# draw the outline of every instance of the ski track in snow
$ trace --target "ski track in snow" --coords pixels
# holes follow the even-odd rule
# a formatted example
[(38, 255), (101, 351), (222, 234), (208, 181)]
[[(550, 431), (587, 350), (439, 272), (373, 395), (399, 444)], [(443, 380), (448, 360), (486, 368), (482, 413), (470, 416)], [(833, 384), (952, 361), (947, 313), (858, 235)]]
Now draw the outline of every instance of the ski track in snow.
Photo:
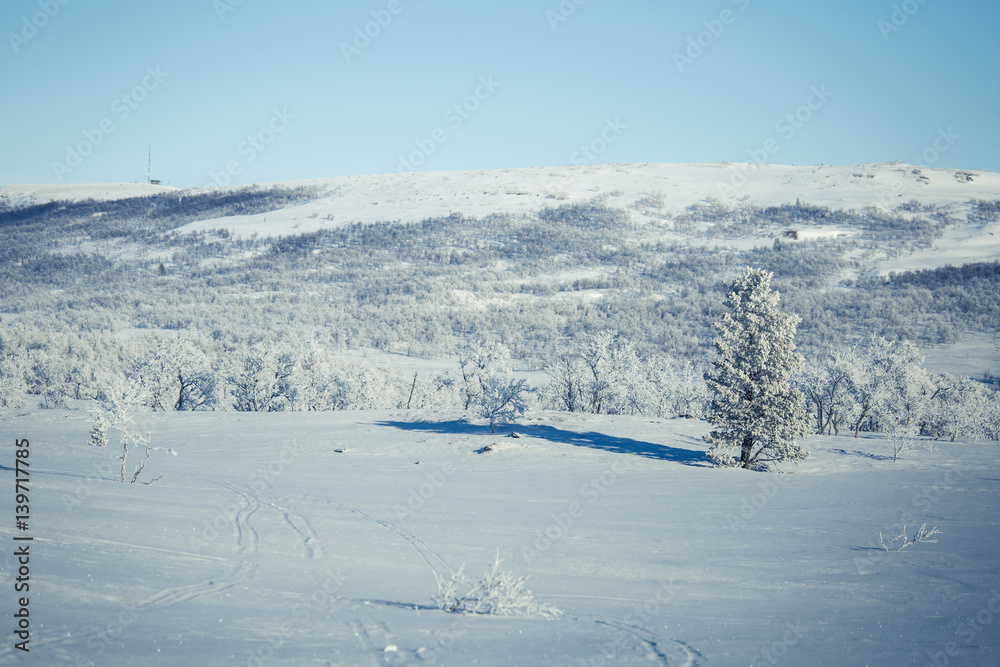
[(596, 624), (610, 627), (633, 636), (638, 643), (646, 647), (650, 653), (650, 658), (654, 657), (662, 665), (686, 667), (696, 667), (699, 663), (697, 658), (701, 656), (697, 651), (683, 642), (672, 639), (661, 639), (646, 629), (639, 626), (617, 622), (601, 620), (594, 620)]
[(275, 509), (284, 522), (296, 533), (299, 538), (297, 544), (301, 545), (306, 559), (318, 559), (323, 557), (323, 552), (318, 537), (306, 517), (278, 504), (275, 499), (259, 495), (260, 499)]
[(238, 563), (229, 568), (224, 574), (218, 577), (193, 584), (179, 587), (165, 589), (153, 595), (139, 603), (138, 608), (143, 611), (148, 609), (167, 606), (196, 599), (217, 592), (222, 591), (242, 583), (247, 583), (252, 580), (258, 565), (246, 563)]
[(416, 550), (434, 574), (438, 575), (438, 569), (432, 561), (432, 557), (437, 560), (439, 567), (444, 568), (450, 571), (451, 567), (443, 557), (415, 535), (401, 528), (390, 522), (376, 518), (360, 510), (352, 508), (332, 500), (315, 496), (304, 496), (306, 499), (333, 506), (339, 509), (359, 516), (366, 520), (377, 524), (393, 532), (406, 541)]
[[(182, 586), (166, 588), (135, 604), (135, 609), (140, 612), (172, 606), (224, 591), (235, 586), (252, 582), (258, 565), (241, 561), (233, 564), (219, 576)], [(259, 545), (259, 535), (248, 520), (261, 507), (257, 498), (233, 485), (219, 484), (240, 496), (246, 501), (232, 518), (235, 531), (234, 548), (241, 556), (257, 554)], [(62, 645), (76, 643), (79, 636), (96, 637), (107, 631), (107, 625), (94, 625), (76, 632), (65, 630), (50, 636), (32, 637), (32, 649), (36, 651), (43, 648), (56, 649)], [(0, 647), (0, 662), (7, 662), (17, 650), (5, 645)]]
[[(234, 564), (221, 576), (184, 586), (167, 588), (151, 596), (137, 605), (140, 610), (167, 606), (192, 600), (228, 589), (239, 584), (251, 582), (256, 572), (257, 565), (240, 561)], [(252, 494), (233, 485), (219, 484), (224, 488), (240, 496), (245, 502), (232, 517), (234, 528), (234, 550), (242, 556), (258, 554), (259, 542), (259, 535), (249, 522), (250, 517), (260, 508), (259, 500)]]
[(386, 622), (367, 619), (362, 620), (352, 620), (349, 624), (362, 649), (369, 653), (372, 665), (405, 665), (412, 664), (417, 657), (416, 651), (400, 650), (397, 646), (395, 635), (390, 626)]
[(259, 547), (259, 535), (249, 522), (249, 518), (259, 510), (260, 505), (259, 501), (254, 495), (231, 484), (220, 484), (225, 488), (244, 498), (245, 506), (241, 506), (234, 518), (236, 528), (234, 538), (234, 550), (243, 555), (257, 554)]
[[(134, 605), (136, 612), (143, 612), (190, 601), (226, 590), (235, 586), (248, 583), (252, 580), (257, 569), (256, 564), (240, 563), (232, 566), (221, 576), (188, 585), (164, 589)], [(45, 648), (48, 655), (53, 656), (53, 651), (61, 646), (79, 644), (81, 637), (93, 638), (107, 636), (109, 624), (93, 625), (81, 629), (65, 628), (46, 634), (32, 636), (30, 649), (36, 653)], [(14, 655), (22, 653), (8, 645), (3, 645), (0, 649), (0, 664), (15, 660)], [(82, 657), (90, 664), (91, 656), (78, 652), (75, 657), (66, 656), (66, 660), (76, 665)]]

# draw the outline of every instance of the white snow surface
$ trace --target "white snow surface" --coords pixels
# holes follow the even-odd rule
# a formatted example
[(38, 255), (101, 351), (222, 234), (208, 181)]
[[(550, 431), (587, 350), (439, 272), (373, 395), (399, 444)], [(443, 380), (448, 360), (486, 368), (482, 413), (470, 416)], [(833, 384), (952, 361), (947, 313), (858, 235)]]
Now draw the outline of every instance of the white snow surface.
[[(260, 184), (266, 186), (315, 186), (324, 192), (318, 200), (265, 214), (231, 217), (193, 223), (186, 230), (224, 228), (241, 235), (256, 233), (266, 236), (297, 234), (348, 223), (390, 221), (411, 222), (452, 213), (478, 217), (494, 213), (524, 213), (563, 203), (586, 202), (607, 194), (607, 206), (632, 209), (640, 199), (662, 197), (662, 212), (677, 213), (691, 205), (714, 198), (729, 206), (744, 204), (767, 206), (801, 201), (836, 209), (889, 208), (911, 200), (937, 205), (960, 204), (972, 199), (1000, 199), (1000, 174), (984, 171), (939, 169), (892, 163), (839, 166), (800, 166), (729, 163), (643, 163), (445, 172), (397, 173), (320, 178)], [(114, 184), (48, 185), (0, 185), (0, 198), (20, 205), (58, 200), (113, 199), (173, 191), (177, 188), (136, 183)]]
[(18, 207), (43, 204), (55, 201), (80, 201), (90, 199), (102, 201), (148, 196), (167, 192), (178, 191), (176, 187), (151, 185), (144, 183), (109, 183), (105, 184), (89, 184), (35, 185), (13, 184), (0, 186), (0, 201), (6, 202), (10, 205)]
[[(457, 213), (476, 218), (495, 213), (531, 213), (545, 207), (590, 200), (607, 195), (606, 206), (630, 210), (640, 218), (681, 212), (691, 205), (715, 199), (728, 206), (746, 205), (765, 206), (801, 202), (838, 209), (891, 208), (911, 200), (937, 205), (962, 204), (972, 199), (1000, 199), (1000, 173), (920, 168), (899, 163), (846, 166), (796, 166), (725, 163), (688, 163), (680, 164), (617, 164), (452, 172), (429, 172), (351, 176), (262, 184), (319, 187), (324, 193), (318, 200), (263, 214), (200, 221), (183, 227), (181, 232), (224, 228), (239, 237), (293, 235), (358, 222), (410, 222)], [(649, 198), (662, 204), (650, 212)]]
[[(704, 463), (705, 422), (540, 413), (496, 432), (451, 413), (391, 411), (322, 413), (148, 413), (136, 415), (137, 426), (177, 456), (155, 451), (138, 485), (121, 484), (119, 449), (87, 446), (90, 420), (83, 404), (77, 410), (0, 413), (5, 434), (30, 440), (30, 530), (14, 531), (13, 447), (1, 483), (9, 512), (2, 572), (4, 614), (15, 612), (13, 534), (30, 535), (30, 654), (16, 650), (10, 630), (0, 648), (0, 664), (73, 665), (923, 665), (927, 664), (996, 665), (1000, 659), (1000, 449), (996, 444), (938, 443), (934, 451), (914, 450), (893, 463), (881, 438), (813, 437), (805, 442), (814, 455), (785, 475), (710, 468)], [(563, 610), (559, 620), (453, 615), (434, 608), (435, 578), (463, 565), (473, 577), (486, 570), (499, 547), (504, 568), (526, 577), (537, 600)], [(899, 552), (884, 552), (877, 541), (925, 524), (941, 531), (937, 543), (919, 543)], [(517, 447), (474, 453), (517, 430)]]

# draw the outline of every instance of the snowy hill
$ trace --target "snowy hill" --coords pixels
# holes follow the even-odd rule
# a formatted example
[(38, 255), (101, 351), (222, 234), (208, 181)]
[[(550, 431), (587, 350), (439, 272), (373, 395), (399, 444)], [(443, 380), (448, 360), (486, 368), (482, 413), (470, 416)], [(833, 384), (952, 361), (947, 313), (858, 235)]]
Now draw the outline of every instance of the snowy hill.
[(314, 201), (283, 211), (242, 218), (201, 221), (184, 228), (189, 231), (222, 227), (244, 237), (254, 233), (265, 236), (297, 234), (352, 222), (400, 221), (409, 222), (456, 213), (477, 218), (496, 213), (530, 213), (547, 206), (588, 201), (605, 195), (607, 207), (628, 210), (641, 219), (653, 200), (658, 214), (677, 214), (691, 205), (714, 198), (726, 206), (749, 205), (764, 207), (801, 201), (837, 209), (862, 209), (870, 205), (886, 209), (914, 199), (925, 204), (959, 206), (972, 199), (1000, 199), (1000, 174), (919, 168), (901, 164), (845, 166), (793, 166), (714, 163), (710, 164), (616, 164), (458, 172), (439, 172), (343, 177), (281, 183), (290, 186), (306, 185), (321, 188), (324, 194)]
[[(715, 198), (728, 207), (743, 204), (763, 207), (801, 201), (834, 209), (891, 208), (911, 200), (934, 205), (961, 204), (971, 199), (1000, 199), (1000, 173), (926, 168), (897, 163), (844, 166), (797, 166), (726, 163), (693, 163), (689, 164), (614, 164), (453, 172), (398, 173), (324, 178), (260, 184), (264, 186), (313, 186), (324, 192), (317, 200), (284, 212), (224, 221), (204, 221), (188, 228), (192, 230), (224, 226), (237, 234), (283, 235), (301, 233), (348, 222), (414, 221), (457, 213), (477, 218), (493, 213), (524, 213), (561, 203), (586, 202), (605, 195), (609, 207), (634, 210), (642, 199), (656, 198), (663, 213), (678, 213), (693, 204)], [(78, 185), (0, 185), (0, 198), (16, 205), (62, 200), (115, 199), (173, 191), (177, 188), (131, 183)]]
[[(456, 172), (432, 172), (338, 177), (269, 183), (262, 186), (311, 187), (322, 192), (316, 199), (267, 213), (200, 220), (181, 227), (180, 232), (226, 229), (237, 238), (286, 236), (339, 227), (349, 223), (410, 222), (457, 213), (474, 219), (497, 213), (530, 214), (547, 207), (591, 201), (600, 197), (608, 208), (628, 211), (634, 220), (654, 222), (682, 212), (692, 205), (715, 200), (728, 207), (745, 206), (767, 207), (802, 202), (837, 210), (873, 207), (886, 211), (911, 201), (950, 208), (958, 220), (964, 220), (969, 200), (1000, 200), (1000, 173), (923, 168), (897, 163), (848, 166), (794, 166), (723, 163), (690, 164), (617, 164)], [(1000, 224), (958, 224), (928, 249), (883, 263), (881, 273), (1000, 259)], [(88, 198), (107, 200), (169, 192), (176, 188), (133, 184), (42, 186), (10, 185), (0, 187), (0, 200), (16, 206), (63, 200), (75, 201)]]

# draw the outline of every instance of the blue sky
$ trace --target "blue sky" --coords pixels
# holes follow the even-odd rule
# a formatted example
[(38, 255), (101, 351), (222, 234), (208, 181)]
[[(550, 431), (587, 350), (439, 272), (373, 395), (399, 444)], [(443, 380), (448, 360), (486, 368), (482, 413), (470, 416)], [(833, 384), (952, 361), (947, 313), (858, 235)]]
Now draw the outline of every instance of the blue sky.
[(917, 160), (929, 166), (1000, 171), (1000, 3), (956, 0), (845, 0), (817, 3), (786, 0), (715, 0), (711, 2), (572, 0), (437, 1), (397, 0), (268, 2), (264, 0), (100, 0), (6, 0), (0, 10), (0, 74), (6, 98), (0, 109), (0, 184), (145, 181), (147, 145), (153, 146), (153, 177), (181, 187), (390, 172), (505, 168), (612, 162), (764, 161), (783, 164), (846, 164)]

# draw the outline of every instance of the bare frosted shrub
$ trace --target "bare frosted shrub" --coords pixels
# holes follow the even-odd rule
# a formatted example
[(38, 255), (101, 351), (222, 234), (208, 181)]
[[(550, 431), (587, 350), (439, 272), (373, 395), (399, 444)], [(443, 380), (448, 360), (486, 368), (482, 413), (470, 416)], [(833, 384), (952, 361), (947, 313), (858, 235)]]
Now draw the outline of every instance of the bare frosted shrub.
[(540, 617), (548, 619), (558, 618), (562, 612), (553, 606), (536, 602), (533, 593), (525, 586), (526, 578), (501, 569), (501, 561), (498, 549), (494, 563), (478, 581), (472, 581), (464, 572), (464, 564), (448, 578), (435, 574), (438, 586), (438, 593), (433, 599), (440, 609), (448, 612), (520, 617)]
[(913, 544), (921, 542), (938, 543), (938, 539), (928, 539), (931, 537), (942, 533), (935, 527), (928, 530), (925, 522), (912, 537), (908, 537), (906, 533), (906, 526), (904, 525), (901, 535), (894, 537), (886, 541), (881, 532), (879, 534), (880, 544), (885, 551), (900, 551)]

